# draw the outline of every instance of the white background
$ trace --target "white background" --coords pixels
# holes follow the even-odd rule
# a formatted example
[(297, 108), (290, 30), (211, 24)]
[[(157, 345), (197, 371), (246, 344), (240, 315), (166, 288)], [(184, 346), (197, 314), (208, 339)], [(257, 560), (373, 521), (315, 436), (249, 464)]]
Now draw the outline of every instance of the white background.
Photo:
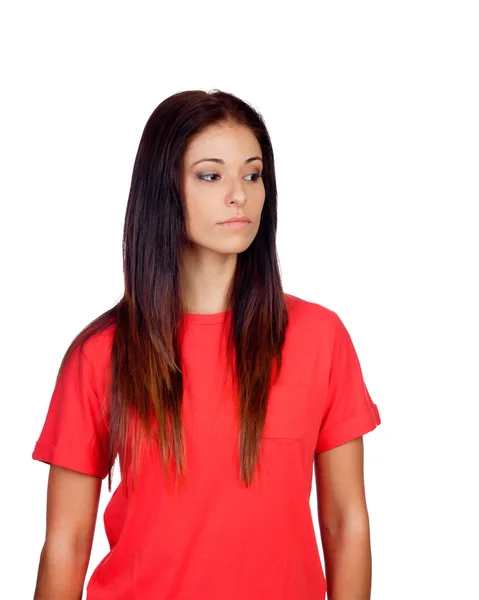
[[(371, 524), (374, 600), (479, 599), (478, 565), (478, 308), (479, 22), (476, 2), (406, 0), (320, 3), (299, 1), (281, 6), (266, 2), (221, 3), (71, 2), (5, 2), (2, 7), (0, 39), (2, 60), (1, 161), (2, 390), (1, 449), (1, 597), (32, 599), (45, 528), (47, 466), (30, 458), (45, 417), (59, 363), (73, 335), (122, 296), (121, 234), (134, 158), (146, 119), (163, 99), (179, 90), (220, 88), (251, 102), (264, 116), (274, 144), (279, 195), (279, 256), (285, 291), (336, 310), (345, 323), (356, 346), (370, 394), (378, 406), (383, 424), (365, 437), (366, 485)], [(105, 482), (87, 579), (108, 549), (101, 516), (110, 497)], [(310, 501), (318, 537), (315, 490)]]

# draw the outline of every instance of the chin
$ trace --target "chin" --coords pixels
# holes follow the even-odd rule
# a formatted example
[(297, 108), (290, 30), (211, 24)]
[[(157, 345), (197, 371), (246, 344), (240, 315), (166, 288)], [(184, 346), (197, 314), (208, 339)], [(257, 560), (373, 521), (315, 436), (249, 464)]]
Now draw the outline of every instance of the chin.
[(198, 244), (196, 245), (208, 251), (224, 255), (234, 254), (238, 254), (243, 252), (249, 247), (252, 242), (252, 240), (245, 241), (241, 242), (239, 240), (235, 243), (230, 243), (210, 245), (202, 244)]
[(238, 244), (230, 244), (219, 247), (213, 248), (211, 249), (217, 252), (223, 254), (238, 254), (245, 251), (250, 245), (245, 243), (241, 244), (237, 243)]

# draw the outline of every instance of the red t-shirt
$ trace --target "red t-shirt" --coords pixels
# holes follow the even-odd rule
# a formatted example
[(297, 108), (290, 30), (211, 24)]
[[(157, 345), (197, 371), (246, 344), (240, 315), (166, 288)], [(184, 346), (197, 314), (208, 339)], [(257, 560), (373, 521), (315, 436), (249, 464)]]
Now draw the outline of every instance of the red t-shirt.
[[(183, 420), (188, 447), (189, 474), (186, 486), (175, 496), (164, 488), (157, 451), (149, 451), (142, 462), (137, 487), (125, 496), (119, 484), (104, 512), (104, 525), (111, 549), (92, 574), (87, 587), (87, 600), (225, 600), (316, 600), (325, 599), (326, 587), (310, 507), (314, 454), (334, 448), (375, 429), (381, 423), (378, 410), (369, 395), (351, 338), (337, 313), (320, 305), (286, 294), (290, 314), (280, 378), (271, 389), (262, 446), (262, 474), (249, 489), (240, 483), (237, 450), (238, 429), (231, 392), (225, 385), (225, 354), (221, 345), (223, 320), (231, 318), (231, 311), (214, 314), (186, 314), (181, 356), (188, 375), (184, 380)], [(113, 326), (87, 340), (76, 372), (74, 353), (54, 390), (44, 425), (32, 458), (105, 479), (108, 471), (98, 452), (99, 436), (108, 436), (108, 427), (96, 428), (114, 331)]]

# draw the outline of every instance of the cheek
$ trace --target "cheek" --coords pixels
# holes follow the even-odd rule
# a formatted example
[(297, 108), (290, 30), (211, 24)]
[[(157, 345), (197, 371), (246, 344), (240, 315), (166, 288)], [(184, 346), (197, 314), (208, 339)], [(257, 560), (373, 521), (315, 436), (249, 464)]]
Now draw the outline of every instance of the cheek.
[(206, 187), (194, 185), (186, 185), (184, 202), (187, 233), (190, 240), (199, 245), (207, 247), (216, 248), (220, 251), (243, 251), (253, 240), (259, 229), (261, 215), (265, 200), (265, 191), (263, 185), (248, 190), (248, 197), (245, 211), (254, 217), (255, 223), (246, 235), (230, 235), (216, 225), (217, 220), (224, 214), (224, 192), (219, 184)]
[(190, 237), (195, 238), (199, 236), (204, 236), (210, 229), (210, 235), (212, 226), (215, 222), (215, 204), (214, 199), (211, 194), (206, 195), (203, 191), (190, 191), (185, 200), (185, 214), (187, 230)]

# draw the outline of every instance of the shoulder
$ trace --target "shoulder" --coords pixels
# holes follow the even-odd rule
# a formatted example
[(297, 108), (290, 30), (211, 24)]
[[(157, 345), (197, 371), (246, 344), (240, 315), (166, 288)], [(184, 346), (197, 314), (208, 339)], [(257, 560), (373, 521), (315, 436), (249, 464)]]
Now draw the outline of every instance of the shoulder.
[(89, 335), (77, 349), (83, 360), (89, 364), (92, 369), (98, 373), (106, 372), (110, 363), (116, 325), (109, 325), (106, 329)]
[(332, 309), (327, 307), (322, 304), (315, 302), (290, 294), (285, 294), (290, 318), (290, 323), (295, 326), (309, 330), (310, 333), (321, 333), (319, 334), (329, 333), (340, 321), (337, 313)]

